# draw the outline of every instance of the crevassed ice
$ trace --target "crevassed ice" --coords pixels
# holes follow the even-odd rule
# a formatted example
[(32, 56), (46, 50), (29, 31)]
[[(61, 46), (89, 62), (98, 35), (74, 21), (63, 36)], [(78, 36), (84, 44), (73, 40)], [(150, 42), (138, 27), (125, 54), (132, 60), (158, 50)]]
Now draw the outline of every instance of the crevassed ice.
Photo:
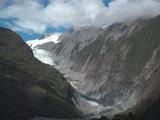
[(40, 61), (46, 64), (52, 65), (56, 65), (55, 64), (52, 58), (50, 53), (47, 51), (40, 49), (33, 49), (33, 53), (35, 58), (36, 58)]

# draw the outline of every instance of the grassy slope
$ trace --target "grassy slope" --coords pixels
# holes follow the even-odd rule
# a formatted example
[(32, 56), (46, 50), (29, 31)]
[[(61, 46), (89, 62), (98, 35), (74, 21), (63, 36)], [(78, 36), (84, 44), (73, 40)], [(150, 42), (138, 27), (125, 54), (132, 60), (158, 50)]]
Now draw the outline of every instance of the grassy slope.
[(0, 107), (0, 120), (8, 120), (13, 119), (20, 120), (27, 119), (34, 115), (54, 117), (65, 118), (70, 118), (79, 116), (79, 111), (75, 109), (73, 105), (69, 102), (69, 98), (68, 94), (70, 86), (64, 79), (62, 75), (56, 70), (48, 65), (43, 64), (33, 57), (32, 51), (30, 49), (22, 40), (22, 39), (13, 32), (7, 29), (0, 28)]

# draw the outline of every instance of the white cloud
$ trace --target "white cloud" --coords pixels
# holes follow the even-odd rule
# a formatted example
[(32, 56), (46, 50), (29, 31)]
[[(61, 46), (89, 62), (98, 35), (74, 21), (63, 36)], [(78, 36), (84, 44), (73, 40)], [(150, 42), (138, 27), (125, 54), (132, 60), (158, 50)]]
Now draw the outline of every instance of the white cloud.
[(4, 4), (4, 0), (0, 0), (1, 5), (3, 2)]
[[(19, 27), (27, 30), (31, 30), (38, 33), (42, 33), (46, 30), (47, 26), (50, 26), (58, 28), (59, 26), (63, 26), (67, 27), (72, 26), (77, 26), (87, 24), (98, 26), (101, 26), (105, 24), (110, 24), (116, 22), (120, 22), (126, 20), (132, 20), (136, 19), (140, 17), (152, 17), (157, 16), (160, 12), (160, 2), (157, 0), (114, 0), (110, 3), (108, 7), (103, 4), (103, 0), (50, 0), (48, 5), (45, 7), (37, 1), (42, 1), (40, 0), (24, 0), (26, 1), (19, 0), (15, 0), (12, 4), (7, 7), (3, 7), (0, 12), (0, 18), (16, 18), (17, 20), (15, 23), (17, 28), (18, 25)], [(3, 1), (5, 0), (0, 0)]]
[(111, 23), (124, 21), (125, 20), (134, 20), (141, 17), (154, 17), (160, 14), (160, 2), (156, 0), (116, 0), (112, 2), (109, 5), (107, 17), (108, 21), (106, 22), (111, 22)]

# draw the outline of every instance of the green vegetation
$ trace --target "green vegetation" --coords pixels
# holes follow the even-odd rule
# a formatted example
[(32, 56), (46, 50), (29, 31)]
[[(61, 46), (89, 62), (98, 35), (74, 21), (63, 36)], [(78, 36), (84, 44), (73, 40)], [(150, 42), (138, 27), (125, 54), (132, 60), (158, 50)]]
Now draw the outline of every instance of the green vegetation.
[(11, 31), (7, 29), (0, 28), (0, 107), (0, 120), (27, 120), (34, 116), (54, 117), (61, 118), (72, 118), (79, 117), (80, 113), (74, 106), (70, 101), (71, 97), (67, 94), (74, 91), (70, 91), (70, 85), (66, 82), (61, 73), (60, 74), (57, 70), (50, 66), (42, 63), (33, 57), (32, 51), (30, 49), (21, 39), (21, 38)]
[(136, 114), (135, 116), (133, 113), (130, 113), (126, 115), (121, 114), (119, 115), (115, 115), (113, 119), (111, 120), (137, 120)]
[(102, 116), (99, 118), (93, 118), (90, 120), (138, 120), (136, 116), (137, 115), (135, 115), (132, 113), (128, 113), (127, 115), (121, 114), (116, 115), (111, 119), (107, 118), (106, 116)]

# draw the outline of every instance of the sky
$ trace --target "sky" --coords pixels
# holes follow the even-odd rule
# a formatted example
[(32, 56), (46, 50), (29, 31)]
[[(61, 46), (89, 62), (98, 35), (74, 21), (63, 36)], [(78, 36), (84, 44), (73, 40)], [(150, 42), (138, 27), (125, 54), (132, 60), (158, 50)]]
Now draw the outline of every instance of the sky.
[(55, 33), (61, 33), (73, 27), (77, 27), (87, 25), (93, 25), (99, 27), (106, 25), (112, 24), (116, 22), (131, 21), (137, 19), (141, 17), (154, 17), (160, 14), (160, 4), (159, 0), (0, 0), (0, 26), (9, 28), (17, 32), (23, 39), (27, 41), (27, 40), (36, 39), (45, 34)]

